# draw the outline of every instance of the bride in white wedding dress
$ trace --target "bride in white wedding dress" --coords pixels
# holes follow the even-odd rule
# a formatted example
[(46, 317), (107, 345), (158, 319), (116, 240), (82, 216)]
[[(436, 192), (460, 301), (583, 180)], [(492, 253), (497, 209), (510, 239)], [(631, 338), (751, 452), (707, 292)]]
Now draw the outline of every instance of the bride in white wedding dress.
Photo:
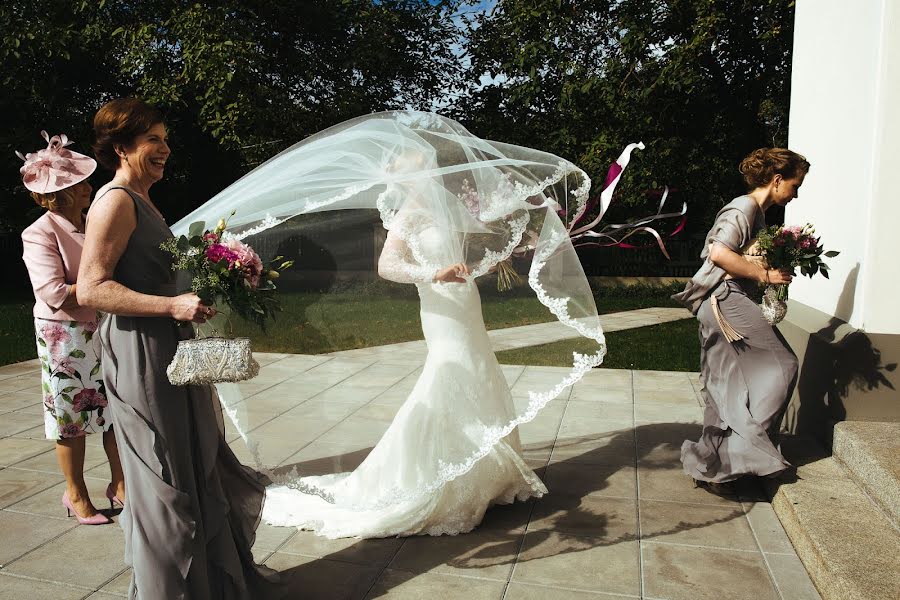
[[(173, 227), (176, 233), (195, 220), (214, 221), (227, 211), (238, 211), (229, 223), (231, 234), (253, 243), (301, 214), (338, 209), (376, 209), (388, 236), (378, 261), (378, 274), (384, 279), (417, 286), (420, 302), (421, 323), (428, 351), (420, 378), (381, 439), (355, 471), (318, 476), (276, 475), (257, 454), (257, 467), (275, 481), (268, 489), (262, 518), (270, 524), (303, 528), (329, 538), (459, 534), (477, 527), (489, 506), (544, 495), (546, 487), (524, 461), (517, 426), (530, 421), (552, 399), (603, 360), (605, 345), (592, 294), (559, 213), (575, 220), (583, 213), (591, 180), (572, 163), (540, 151), (482, 140), (452, 121), (431, 113), (402, 112), (371, 115), (331, 128), (283, 152), (235, 183)], [(560, 322), (596, 343), (596, 354), (573, 354), (573, 368), (549, 389), (533, 389), (518, 410), (488, 339), (475, 280), (515, 253), (531, 258), (527, 282), (537, 298)], [(235, 407), (253, 403), (232, 397), (233, 389), (219, 388), (222, 402), (254, 454), (253, 433), (236, 415)]]
[[(523, 460), (517, 428), (500, 441), (466, 473), (445, 484), (435, 493), (421, 494), (375, 509), (354, 506), (367, 497), (389, 497), (393, 490), (415, 491), (424, 473), (437, 470), (441, 463), (473, 443), (466, 437), (471, 430), (480, 431), (483, 426), (500, 426), (516, 418), (511, 393), (493, 352), (482, 317), (479, 292), (462, 263), (438, 270), (417, 263), (406, 243), (396, 235), (389, 234), (378, 264), (379, 275), (387, 279), (417, 285), (421, 306), (421, 321), (428, 351), (421, 376), (385, 434), (360, 466), (352, 472), (306, 478), (304, 482), (329, 491), (333, 502), (283, 486), (269, 486), (262, 519), (270, 524), (307, 528), (329, 538), (456, 534), (470, 531), (481, 522), (487, 508), (496, 503), (506, 504), (546, 493), (546, 487)], [(439, 264), (448, 245), (443, 231), (433, 225), (420, 232), (421, 252), (430, 264)]]

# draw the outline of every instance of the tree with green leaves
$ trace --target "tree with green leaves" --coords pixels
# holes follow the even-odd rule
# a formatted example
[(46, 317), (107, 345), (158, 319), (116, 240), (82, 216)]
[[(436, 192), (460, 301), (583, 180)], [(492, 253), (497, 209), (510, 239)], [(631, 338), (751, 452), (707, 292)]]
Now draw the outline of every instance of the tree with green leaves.
[(107, 99), (134, 94), (160, 107), (167, 116), (173, 150), (166, 177), (155, 193), (165, 213), (175, 218), (197, 206), (259, 162), (316, 131), (361, 114), (405, 107), (428, 109), (444, 95), (445, 82), (460, 78), (462, 70), (455, 48), (460, 32), (450, 16), (459, 2), (416, 0), (313, 0), (301, 3), (285, 0), (228, 0), (212, 3), (177, 0), (106, 0), (99, 2), (37, 0), (0, 6), (0, 62), (5, 93), (0, 103), (15, 125), (0, 133), (10, 155), (2, 157), (4, 205), (0, 226), (18, 230), (36, 214), (24, 215), (28, 202), (18, 182), (12, 149), (34, 150), (40, 129), (68, 133), (82, 151), (88, 150), (92, 115)]
[[(668, 184), (678, 189), (677, 199), (689, 202), (692, 227), (705, 228), (716, 209), (743, 190), (736, 164), (755, 147), (786, 144), (794, 3), (780, 0), (499, 0), (493, 9), (475, 18), (467, 49), (470, 61), (468, 80), (471, 88), (455, 106), (455, 114), (481, 135), (538, 147), (565, 157), (585, 168), (595, 181), (601, 181), (610, 162), (628, 142), (643, 140), (648, 149), (636, 155), (621, 187), (623, 208), (633, 214), (645, 199), (639, 191)], [(494, 81), (481, 87), (476, 82), (486, 73)]]

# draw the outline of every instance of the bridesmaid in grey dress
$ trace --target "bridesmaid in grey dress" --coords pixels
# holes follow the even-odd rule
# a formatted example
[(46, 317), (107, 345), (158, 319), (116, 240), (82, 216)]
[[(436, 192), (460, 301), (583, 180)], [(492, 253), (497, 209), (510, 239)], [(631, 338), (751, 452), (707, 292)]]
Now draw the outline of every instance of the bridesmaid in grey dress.
[[(684, 441), (681, 454), (684, 471), (699, 485), (719, 494), (733, 494), (730, 483), (745, 475), (772, 476), (790, 467), (775, 443), (782, 416), (795, 386), (798, 369), (797, 358), (779, 331), (765, 321), (758, 305), (750, 298), (757, 283), (785, 284), (791, 281), (791, 272), (763, 268), (742, 258), (741, 254), (765, 225), (764, 212), (773, 205), (785, 206), (795, 198), (810, 165), (803, 156), (783, 148), (763, 148), (755, 151), (742, 161), (740, 169), (751, 192), (733, 200), (721, 210), (707, 236), (701, 256), (703, 264), (683, 291), (672, 297), (687, 306), (698, 318), (701, 349), (701, 393), (705, 403), (703, 435), (697, 442)], [(736, 330), (742, 338), (730, 343), (722, 328)]]
[(119, 441), (127, 492), (120, 523), (125, 533), (125, 561), (134, 568), (129, 597), (145, 599), (258, 599), (276, 596), (275, 573), (254, 563), (251, 550), (264, 499), (264, 488), (249, 469), (240, 464), (225, 442), (220, 406), (210, 386), (171, 386), (165, 373), (179, 340), (194, 335), (191, 326), (178, 326), (177, 321), (203, 322), (216, 313), (193, 294), (176, 295), (172, 258), (158, 247), (172, 233), (149, 197), (149, 187), (161, 178), (170, 153), (161, 113), (138, 99), (117, 99), (101, 107), (95, 118), (95, 154), (102, 165), (115, 171), (114, 179), (100, 190), (90, 212), (79, 278), (79, 294), (86, 304), (106, 313), (100, 329), (109, 406)]

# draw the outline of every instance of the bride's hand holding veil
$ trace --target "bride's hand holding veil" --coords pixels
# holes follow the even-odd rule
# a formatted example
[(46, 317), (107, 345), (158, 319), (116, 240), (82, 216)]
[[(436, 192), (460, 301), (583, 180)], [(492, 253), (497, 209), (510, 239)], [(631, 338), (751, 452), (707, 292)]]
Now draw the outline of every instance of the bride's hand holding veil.
[(463, 283), (467, 281), (464, 277), (470, 274), (469, 268), (463, 263), (458, 263), (439, 270), (435, 274), (433, 280), (435, 282), (454, 283)]

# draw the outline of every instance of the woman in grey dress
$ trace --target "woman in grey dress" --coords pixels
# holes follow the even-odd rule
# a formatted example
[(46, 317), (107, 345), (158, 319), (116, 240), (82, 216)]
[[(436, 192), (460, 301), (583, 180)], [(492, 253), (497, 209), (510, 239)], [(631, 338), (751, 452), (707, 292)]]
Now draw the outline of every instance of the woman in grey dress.
[[(729, 483), (745, 475), (772, 476), (790, 467), (773, 441), (797, 380), (798, 360), (780, 332), (765, 321), (758, 305), (750, 298), (757, 283), (786, 284), (791, 282), (791, 272), (763, 268), (742, 258), (741, 254), (765, 225), (764, 212), (773, 205), (785, 206), (795, 198), (810, 165), (803, 156), (783, 148), (763, 148), (755, 151), (742, 161), (740, 170), (751, 192), (733, 200), (721, 210), (707, 236), (701, 255), (704, 263), (683, 291), (672, 298), (684, 303), (698, 318), (701, 349), (701, 391), (705, 404), (703, 434), (698, 442), (684, 441), (681, 454), (684, 471), (698, 484), (716, 493), (731, 493)], [(735, 336), (723, 333), (723, 328), (736, 330), (743, 338), (729, 343)]]
[(125, 561), (134, 568), (129, 597), (147, 599), (257, 599), (273, 596), (275, 573), (254, 564), (251, 550), (265, 492), (251, 471), (240, 464), (225, 442), (220, 407), (210, 386), (172, 386), (164, 373), (180, 340), (194, 335), (191, 327), (175, 321), (204, 322), (216, 312), (193, 294), (176, 295), (171, 256), (160, 249), (160, 243), (173, 235), (150, 199), (149, 188), (161, 178), (170, 152), (161, 113), (138, 99), (126, 98), (106, 103), (95, 116), (95, 153), (100, 164), (116, 172), (112, 181), (99, 190), (90, 212), (79, 278), (79, 295), (85, 304), (109, 314), (100, 325), (105, 381), (111, 414), (118, 437), (128, 494), (120, 521), (125, 534)]

